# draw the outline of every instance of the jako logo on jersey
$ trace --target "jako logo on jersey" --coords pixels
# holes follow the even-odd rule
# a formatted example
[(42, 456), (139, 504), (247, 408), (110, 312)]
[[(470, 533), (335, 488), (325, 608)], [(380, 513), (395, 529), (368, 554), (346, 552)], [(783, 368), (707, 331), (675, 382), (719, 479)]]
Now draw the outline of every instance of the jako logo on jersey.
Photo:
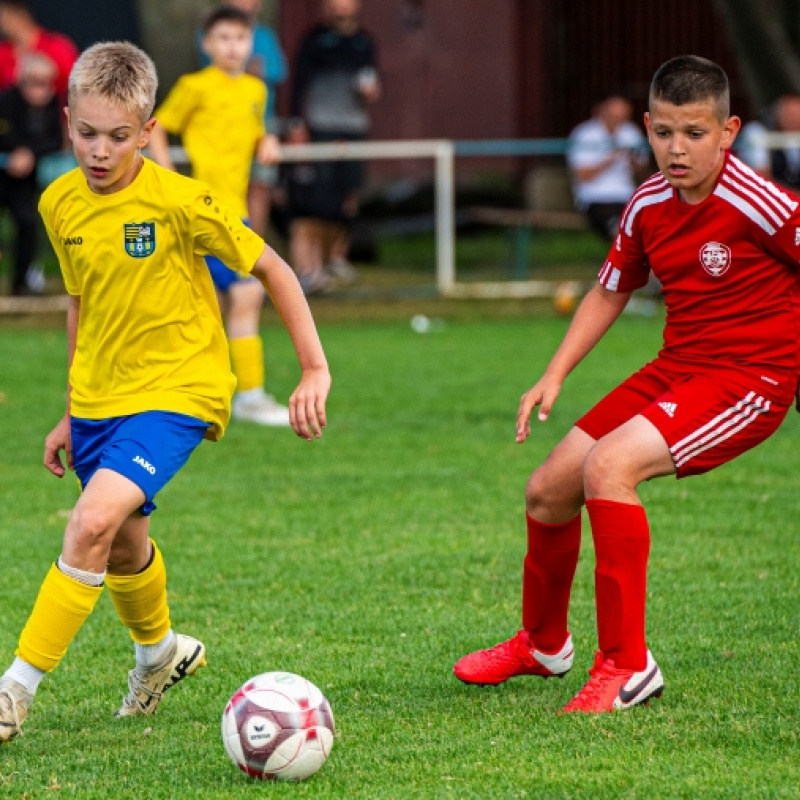
[(141, 222), (124, 224), (124, 242), (126, 253), (135, 258), (142, 258), (151, 255), (154, 251), (156, 246), (155, 229), (155, 222)]
[(720, 277), (729, 269), (732, 260), (731, 255), (731, 250), (727, 245), (716, 242), (708, 242), (701, 247), (699, 255), (700, 262), (706, 272), (713, 277)]
[(72, 237), (62, 237), (62, 243), (64, 246), (81, 245), (83, 244), (83, 240), (82, 236), (76, 236)]
[(156, 468), (147, 461), (137, 454), (133, 459), (133, 462), (139, 465), (147, 471), (153, 476), (156, 472)]
[(670, 402), (661, 402), (657, 405), (671, 418), (673, 418), (676, 410), (677, 410), (677, 404)]

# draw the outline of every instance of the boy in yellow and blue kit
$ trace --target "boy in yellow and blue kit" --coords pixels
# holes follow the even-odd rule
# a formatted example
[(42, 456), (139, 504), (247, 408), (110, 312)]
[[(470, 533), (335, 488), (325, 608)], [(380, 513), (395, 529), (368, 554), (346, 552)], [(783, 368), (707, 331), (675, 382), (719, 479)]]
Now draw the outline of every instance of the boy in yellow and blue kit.
[[(248, 216), (247, 202), (248, 184), (253, 158), (263, 165), (277, 160), (280, 152), (277, 138), (267, 134), (264, 125), (264, 112), (267, 98), (265, 83), (245, 72), (253, 43), (252, 21), (248, 14), (236, 7), (223, 5), (212, 10), (202, 23), (203, 47), (211, 60), (210, 66), (180, 78), (154, 114), (157, 121), (150, 140), (150, 154), (156, 162), (170, 169), (175, 169), (169, 153), (167, 133), (180, 135), (191, 163), (192, 177), (207, 183), (226, 205), (243, 220)], [(285, 425), (289, 423), (288, 410), (264, 390), (264, 366), (263, 343), (258, 330), (264, 291), (259, 283), (234, 271), (222, 260), (210, 255), (207, 262), (223, 304), (233, 366), (238, 382), (233, 408), (233, 418), (265, 425)]]
[(289, 401), (290, 422), (298, 436), (310, 440), (321, 435), (331, 377), (307, 303), (291, 268), (203, 183), (164, 169), (141, 156), (152, 130), (157, 77), (151, 59), (128, 43), (103, 43), (85, 50), (71, 72), (69, 85), (68, 128), (78, 167), (52, 183), (41, 197), (40, 212), (59, 261), (70, 300), (67, 315), (69, 378), (67, 410), (45, 442), (44, 465), (59, 478), (65, 474), (61, 450), (84, 489), (67, 523), (61, 555), (48, 573), (18, 643), (16, 658), (0, 679), (0, 744), (17, 736), (42, 677), (56, 667), (106, 586), (118, 614), (134, 640), (136, 662), (118, 716), (154, 713), (167, 689), (206, 663), (205, 646), (197, 639), (172, 631), (166, 592), (166, 572), (162, 556), (149, 534), (155, 495), (183, 465), (203, 438), (219, 440), (228, 424), (234, 381), (214, 287), (203, 257), (212, 253), (240, 271), (256, 276), (269, 293), (290, 334), (303, 374)]

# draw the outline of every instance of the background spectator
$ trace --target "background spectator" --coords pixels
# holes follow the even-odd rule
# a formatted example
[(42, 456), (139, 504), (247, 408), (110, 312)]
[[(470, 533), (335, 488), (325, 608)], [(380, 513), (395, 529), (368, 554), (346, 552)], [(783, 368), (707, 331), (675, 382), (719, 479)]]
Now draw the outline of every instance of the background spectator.
[(749, 122), (742, 128), (739, 152), (742, 158), (762, 176), (775, 181), (796, 191), (800, 189), (800, 146), (789, 146), (781, 148), (768, 148), (760, 138), (771, 131), (783, 133), (800, 133), (800, 95), (786, 95), (779, 98), (762, 119)]
[[(267, 85), (267, 98), (264, 121), (266, 130), (271, 133), (279, 133), (275, 111), (276, 95), (277, 89), (287, 78), (288, 70), (284, 54), (277, 36), (273, 30), (259, 21), (259, 15), (262, 5), (261, 0), (228, 0), (227, 4), (239, 8), (251, 17), (253, 24), (253, 50), (246, 68), (248, 73), (261, 79)], [(249, 221), (252, 228), (263, 237), (266, 235), (270, 213), (270, 192), (277, 182), (277, 166), (271, 165), (253, 164), (248, 192), (248, 203)], [(198, 33), (197, 43), (201, 66), (205, 67), (212, 62), (202, 47), (202, 33)]]
[(648, 164), (646, 141), (642, 132), (632, 121), (632, 104), (624, 97), (615, 94), (607, 97), (597, 105), (593, 117), (575, 127), (570, 135), (567, 160), (571, 172), (576, 205), (586, 213), (594, 229), (606, 239), (611, 240), (616, 236), (619, 218)]
[[(381, 89), (373, 40), (360, 26), (359, 17), (361, 6), (360, 0), (323, 0), (323, 21), (309, 32), (301, 44), (296, 63), (291, 103), (294, 124), (286, 136), (289, 142), (359, 141), (366, 138), (370, 125), (367, 106), (379, 98)], [(347, 260), (350, 228), (358, 210), (358, 192), (363, 183), (365, 171), (363, 163), (351, 161), (301, 163), (287, 167), (287, 195), (290, 219), (291, 260), (307, 293), (327, 290), (335, 280), (353, 281), (354, 270)]]
[(14, 86), (18, 79), (18, 71), (20, 60), (28, 53), (40, 53), (49, 57), (56, 67), (55, 87), (61, 101), (66, 103), (66, 92), (69, 73), (78, 56), (77, 47), (66, 35), (46, 30), (37, 23), (32, 14), (26, 0), (0, 0), (0, 33), (7, 40), (0, 42), (0, 89)]
[(37, 179), (37, 166), (42, 157), (60, 150), (64, 143), (61, 110), (55, 91), (57, 68), (47, 56), (31, 54), (23, 58), (20, 65), (18, 85), (0, 92), (0, 152), (8, 159), (0, 173), (0, 206), (9, 208), (16, 230), (13, 273), (11, 290), (14, 295), (28, 294), (41, 289), (41, 281), (36, 281), (31, 268), (36, 256), (38, 223), (37, 205), (39, 190)]

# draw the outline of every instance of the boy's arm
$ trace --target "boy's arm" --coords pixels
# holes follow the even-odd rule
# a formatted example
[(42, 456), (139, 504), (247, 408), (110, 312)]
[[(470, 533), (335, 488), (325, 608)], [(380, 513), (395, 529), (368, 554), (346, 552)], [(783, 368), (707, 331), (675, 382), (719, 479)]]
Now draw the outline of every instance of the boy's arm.
[(150, 134), (148, 152), (153, 161), (164, 167), (176, 172), (176, 168), (169, 154), (169, 144), (167, 131), (157, 121)]
[[(73, 470), (73, 459), (70, 429), (70, 397), (71, 389), (68, 378), (67, 384), (66, 405), (65, 414), (46, 438), (43, 462), (46, 468), (59, 478), (65, 474), (65, 469), (59, 454), (62, 448), (65, 452), (68, 468)], [(67, 314), (68, 374), (72, 364), (76, 345), (78, 324), (80, 312), (80, 297), (70, 296)]]
[(535, 407), (539, 406), (539, 420), (546, 420), (566, 378), (575, 367), (593, 348), (621, 313), (632, 292), (611, 292), (599, 283), (594, 285), (577, 309), (568, 330), (543, 375), (535, 385), (522, 396), (517, 417), (516, 441), (523, 443), (530, 433), (530, 415)]
[(311, 442), (313, 436), (319, 437), (327, 423), (325, 405), (331, 382), (328, 366), (307, 301), (292, 269), (282, 258), (266, 245), (251, 272), (264, 286), (290, 335), (302, 370), (302, 375), (299, 383), (289, 400), (290, 422), (297, 435)]

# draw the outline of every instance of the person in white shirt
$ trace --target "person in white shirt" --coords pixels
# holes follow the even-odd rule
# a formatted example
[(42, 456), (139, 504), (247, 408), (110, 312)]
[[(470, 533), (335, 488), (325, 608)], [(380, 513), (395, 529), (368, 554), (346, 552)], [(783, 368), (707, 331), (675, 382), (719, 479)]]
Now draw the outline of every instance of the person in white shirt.
[(794, 134), (800, 133), (800, 95), (784, 95), (778, 99), (763, 120), (754, 120), (743, 126), (738, 151), (741, 158), (763, 177), (776, 182), (797, 192), (800, 188), (800, 146), (795, 145), (773, 148), (766, 146), (765, 137), (772, 132)]
[(594, 230), (610, 241), (616, 236), (619, 218), (648, 164), (646, 141), (642, 132), (631, 120), (632, 108), (630, 101), (619, 95), (610, 95), (597, 105), (593, 117), (574, 128), (569, 137), (567, 160), (571, 175), (576, 206), (586, 214)]

